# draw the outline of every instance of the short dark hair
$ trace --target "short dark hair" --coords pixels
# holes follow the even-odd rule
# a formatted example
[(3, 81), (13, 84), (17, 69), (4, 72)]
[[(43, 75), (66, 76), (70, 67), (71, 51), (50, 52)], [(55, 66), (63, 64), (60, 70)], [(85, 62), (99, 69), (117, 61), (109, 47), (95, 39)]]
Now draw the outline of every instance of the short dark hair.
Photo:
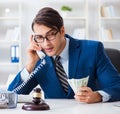
[(34, 32), (34, 24), (37, 24), (44, 25), (51, 28), (55, 29), (60, 30), (63, 25), (63, 19), (58, 12), (59, 11), (57, 11), (54, 9), (49, 7), (45, 7), (40, 10), (39, 11), (35, 17), (32, 23), (32, 29)]

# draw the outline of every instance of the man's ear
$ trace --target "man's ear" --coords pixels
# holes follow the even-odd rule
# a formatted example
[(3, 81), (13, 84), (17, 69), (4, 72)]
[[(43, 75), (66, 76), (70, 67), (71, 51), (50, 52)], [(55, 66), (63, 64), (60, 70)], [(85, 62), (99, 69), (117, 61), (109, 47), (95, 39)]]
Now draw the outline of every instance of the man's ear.
[(60, 30), (61, 35), (63, 35), (64, 37), (65, 33), (65, 29), (63, 25)]

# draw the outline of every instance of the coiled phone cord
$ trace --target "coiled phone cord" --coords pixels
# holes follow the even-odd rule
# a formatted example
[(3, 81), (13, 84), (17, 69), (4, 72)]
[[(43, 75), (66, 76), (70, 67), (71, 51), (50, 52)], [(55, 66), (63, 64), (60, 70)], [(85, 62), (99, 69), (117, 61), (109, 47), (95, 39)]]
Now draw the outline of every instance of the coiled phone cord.
[(17, 87), (14, 89), (13, 88), (13, 92), (17, 93), (19, 91), (31, 80), (34, 76), (46, 63), (45, 59), (42, 59), (40, 64), (38, 64), (40, 65), (36, 67), (34, 71), (30, 72), (32, 73), (30, 74), (28, 79), (26, 80), (28, 81), (25, 81)]

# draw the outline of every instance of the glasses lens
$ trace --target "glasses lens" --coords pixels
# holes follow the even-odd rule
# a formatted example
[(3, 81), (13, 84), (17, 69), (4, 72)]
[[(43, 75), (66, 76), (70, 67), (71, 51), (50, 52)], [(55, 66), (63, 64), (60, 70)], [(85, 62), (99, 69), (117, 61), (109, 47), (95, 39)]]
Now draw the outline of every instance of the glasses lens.
[(40, 43), (38, 42), (43, 42), (44, 41), (44, 37), (43, 37), (40, 35), (35, 35), (34, 38), (35, 42)]
[(46, 36), (48, 40), (52, 40), (55, 39), (56, 35), (58, 31), (54, 31), (56, 30), (52, 31), (46, 35)]

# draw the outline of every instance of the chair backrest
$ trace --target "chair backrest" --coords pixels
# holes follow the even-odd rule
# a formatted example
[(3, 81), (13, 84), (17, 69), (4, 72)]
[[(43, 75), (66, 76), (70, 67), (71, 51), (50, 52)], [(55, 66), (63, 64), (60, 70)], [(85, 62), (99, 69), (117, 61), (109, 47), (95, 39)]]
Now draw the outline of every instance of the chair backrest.
[(120, 50), (116, 49), (109, 48), (105, 48), (105, 50), (113, 65), (115, 66), (119, 73), (120, 73)]

